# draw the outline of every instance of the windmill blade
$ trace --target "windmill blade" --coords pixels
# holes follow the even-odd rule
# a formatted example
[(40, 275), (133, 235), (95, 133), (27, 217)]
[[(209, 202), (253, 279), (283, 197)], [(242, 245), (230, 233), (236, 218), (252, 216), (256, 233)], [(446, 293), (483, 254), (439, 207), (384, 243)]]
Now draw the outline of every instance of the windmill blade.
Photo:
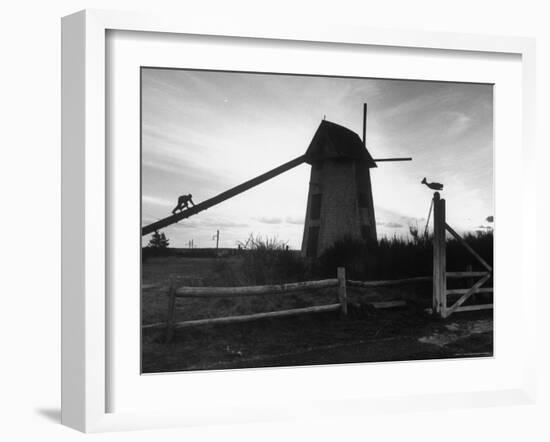
[(232, 188), (181, 212), (178, 212), (146, 226), (142, 227), (142, 236), (146, 235), (175, 223), (183, 219), (188, 218), (200, 212), (216, 205), (266, 181), (291, 169), (305, 162), (305, 156), (300, 156), (280, 166), (241, 184)]
[(375, 162), (388, 162), (407, 161), (412, 161), (412, 157), (403, 157), (399, 158), (386, 158), (374, 159)]

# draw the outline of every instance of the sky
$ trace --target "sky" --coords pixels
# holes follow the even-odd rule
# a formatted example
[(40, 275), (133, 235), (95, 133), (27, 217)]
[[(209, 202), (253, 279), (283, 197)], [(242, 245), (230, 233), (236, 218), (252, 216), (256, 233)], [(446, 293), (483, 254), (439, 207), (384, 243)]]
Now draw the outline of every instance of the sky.
[[(424, 229), (433, 192), (421, 183), (422, 178), (443, 183), (448, 223), (460, 232), (473, 231), (488, 225), (486, 218), (493, 215), (493, 85), (460, 83), (220, 72), (142, 68), (142, 226), (170, 215), (179, 195), (191, 193), (195, 204), (280, 165), (304, 153), (323, 118), (351, 129), (362, 136), (363, 102), (368, 102), (366, 145), (373, 158), (412, 157), (410, 162), (381, 163), (371, 171), (371, 176), (378, 237), (408, 236), (410, 226)], [(253, 235), (278, 239), (297, 249), (301, 247), (310, 171), (309, 164), (303, 164), (250, 190), (163, 230), (173, 247), (187, 247), (191, 239), (196, 247), (214, 247), (216, 230), (220, 230), (220, 247), (231, 247)], [(144, 246), (149, 240), (148, 236), (143, 238)]]

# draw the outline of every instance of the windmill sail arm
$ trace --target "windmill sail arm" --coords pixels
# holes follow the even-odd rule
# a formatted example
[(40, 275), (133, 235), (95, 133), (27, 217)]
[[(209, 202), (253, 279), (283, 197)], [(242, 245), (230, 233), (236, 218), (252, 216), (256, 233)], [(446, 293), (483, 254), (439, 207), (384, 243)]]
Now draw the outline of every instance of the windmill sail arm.
[(412, 161), (412, 157), (402, 157), (398, 158), (386, 158), (374, 159), (375, 162), (388, 162), (407, 161)]
[(183, 219), (188, 218), (200, 212), (220, 203), (241, 193), (291, 169), (305, 162), (305, 156), (300, 156), (282, 165), (252, 179), (221, 193), (190, 208), (182, 212), (177, 213), (155, 222), (146, 226), (142, 227), (142, 236), (146, 235), (175, 223)]

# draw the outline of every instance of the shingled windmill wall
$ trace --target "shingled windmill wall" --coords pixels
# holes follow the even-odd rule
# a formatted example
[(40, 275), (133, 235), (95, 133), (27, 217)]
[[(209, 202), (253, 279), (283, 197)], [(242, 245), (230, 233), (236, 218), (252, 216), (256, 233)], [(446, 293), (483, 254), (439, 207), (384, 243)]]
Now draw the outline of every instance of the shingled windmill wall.
[(312, 165), (302, 246), (302, 255), (309, 257), (317, 257), (328, 247), (347, 236), (359, 240), (376, 241), (376, 225), (369, 168), (377, 166), (356, 133), (343, 127), (324, 120), (319, 127), (306, 153), (306, 161)]

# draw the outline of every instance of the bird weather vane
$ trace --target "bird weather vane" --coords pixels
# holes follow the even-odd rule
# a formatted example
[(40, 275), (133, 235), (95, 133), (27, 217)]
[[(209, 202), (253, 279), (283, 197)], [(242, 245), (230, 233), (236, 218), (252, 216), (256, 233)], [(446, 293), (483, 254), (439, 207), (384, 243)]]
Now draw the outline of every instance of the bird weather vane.
[(435, 182), (427, 182), (426, 178), (425, 176), (421, 182), (421, 184), (424, 184), (429, 188), (433, 190), (439, 191), (443, 190), (443, 184)]

